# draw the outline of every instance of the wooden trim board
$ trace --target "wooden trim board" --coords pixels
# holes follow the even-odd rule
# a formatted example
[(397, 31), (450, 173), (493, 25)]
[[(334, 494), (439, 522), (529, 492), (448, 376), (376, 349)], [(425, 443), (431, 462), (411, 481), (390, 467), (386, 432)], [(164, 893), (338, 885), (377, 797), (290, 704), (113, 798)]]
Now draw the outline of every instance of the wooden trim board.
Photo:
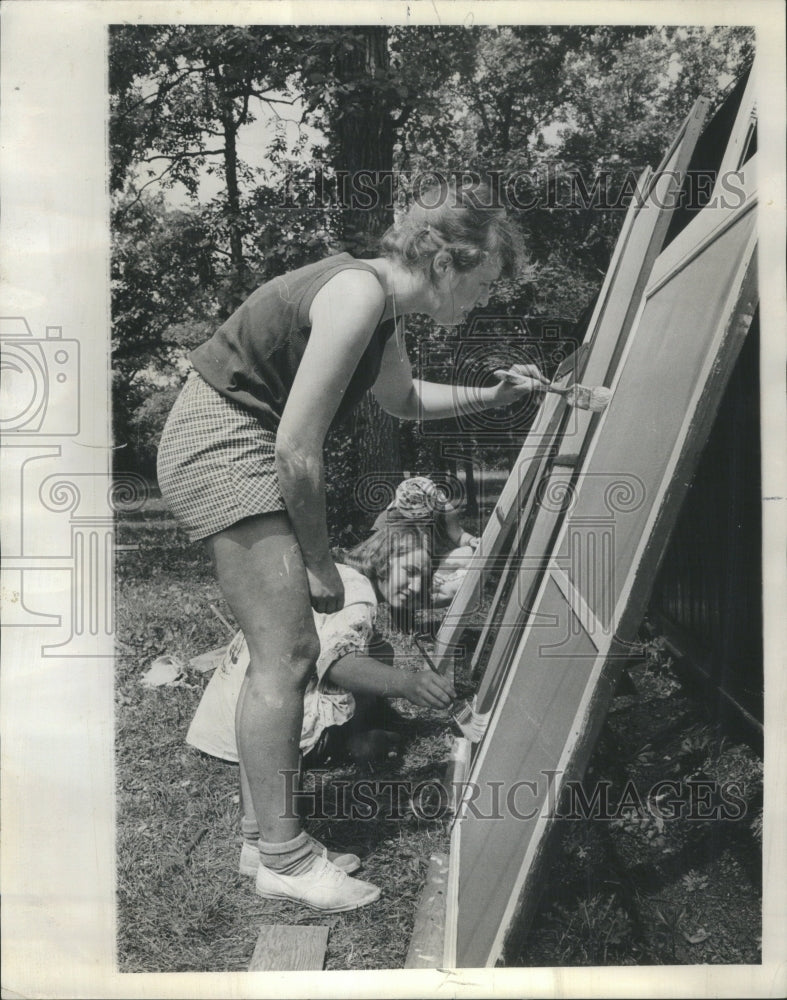
[(425, 885), (421, 893), (413, 931), (404, 967), (405, 969), (442, 968), (445, 942), (446, 897), (448, 873), (448, 854), (440, 853), (431, 856)]
[(725, 152), (720, 165), (711, 198), (724, 196), (727, 191), (725, 175), (739, 170), (747, 147), (751, 124), (756, 121), (756, 98), (758, 86), (757, 79), (758, 68), (756, 61), (749, 74)]
[(444, 967), (451, 969), (460, 967), (457, 955), (460, 876), (462, 822), (456, 822), (452, 825), (449, 853), (445, 919), (444, 948)]

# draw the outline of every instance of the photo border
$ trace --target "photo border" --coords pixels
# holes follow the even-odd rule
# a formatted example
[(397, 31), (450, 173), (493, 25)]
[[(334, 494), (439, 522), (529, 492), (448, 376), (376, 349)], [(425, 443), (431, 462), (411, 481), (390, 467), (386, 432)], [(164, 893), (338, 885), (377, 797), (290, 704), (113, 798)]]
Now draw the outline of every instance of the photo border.
[[(785, 907), (787, 791), (785, 787), (785, 513), (787, 490), (785, 431), (784, 150), (785, 146), (784, 9), (780, 0), (741, 2), (633, 0), (595, 4), (580, 0), (546, 3), (449, 0), (347, 0), (337, 3), (219, 0), (13, 0), (2, 7), (0, 110), (3, 274), (2, 317), (24, 318), (37, 345), (59, 337), (79, 343), (76, 433), (47, 425), (40, 438), (3, 439), (3, 657), (1, 710), (3, 828), (3, 997), (167, 997), (570, 996), (634, 997), (780, 996), (787, 992)], [(761, 966), (631, 967), (360, 972), (132, 974), (116, 972), (113, 648), (112, 623), (70, 648), (55, 649), (73, 622), (72, 561), (80, 529), (105, 540), (116, 499), (107, 492), (110, 469), (110, 360), (107, 24), (124, 23), (504, 24), (754, 24), (760, 65), (759, 146), (766, 168), (759, 180), (762, 350), (763, 501), (766, 809), (763, 848), (763, 962)], [(40, 488), (44, 473), (69, 482), (45, 502)], [(26, 592), (22, 596), (20, 560), (25, 559)], [(97, 571), (110, 574), (111, 557)], [(41, 615), (59, 618), (60, 630)], [(136, 485), (124, 501), (134, 503)], [(55, 349), (37, 347), (48, 358)]]

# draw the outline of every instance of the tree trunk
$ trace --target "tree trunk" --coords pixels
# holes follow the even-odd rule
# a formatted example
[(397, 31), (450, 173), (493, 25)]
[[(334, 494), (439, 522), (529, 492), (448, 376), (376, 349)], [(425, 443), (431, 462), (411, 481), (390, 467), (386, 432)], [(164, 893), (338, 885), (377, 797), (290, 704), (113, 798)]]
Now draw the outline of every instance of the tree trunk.
[(391, 189), (394, 141), (393, 96), (386, 80), (389, 69), (388, 28), (371, 26), (351, 29), (347, 36), (352, 48), (339, 47), (335, 57), (335, 73), (344, 93), (337, 121), (335, 165), (338, 179), (338, 196), (343, 205), (343, 238), (348, 251), (359, 254), (375, 252), (377, 239), (393, 220)]
[[(390, 95), (386, 83), (389, 61), (387, 28), (370, 26), (349, 29), (346, 36), (352, 47), (337, 46), (334, 65), (337, 81), (345, 94), (335, 122), (335, 157), (338, 196), (343, 206), (343, 240), (347, 250), (356, 255), (368, 255), (375, 252), (378, 239), (394, 219), (390, 188), (393, 166), (394, 128)], [(395, 485), (401, 477), (398, 422), (382, 410), (371, 395), (367, 395), (354, 414), (353, 436), (358, 445), (355, 475), (359, 478), (372, 475)], [(374, 193), (371, 197), (366, 193), (371, 188)]]
[(237, 169), (237, 125), (234, 119), (231, 105), (222, 111), (222, 120), (225, 143), (225, 166), (227, 193), (227, 207), (230, 249), (233, 275), (232, 290), (232, 299), (235, 306), (239, 305), (246, 296), (246, 264), (243, 252), (241, 221), (240, 190)]
[(220, 64), (213, 59), (210, 64), (212, 77), (217, 97), (218, 113), (224, 145), (223, 154), (226, 189), (226, 214), (230, 248), (231, 270), (231, 283), (228, 292), (228, 304), (231, 311), (241, 304), (247, 293), (246, 286), (246, 264), (243, 251), (242, 235), (241, 196), (238, 172), (237, 137), (239, 123), (235, 116), (234, 100), (224, 78)]

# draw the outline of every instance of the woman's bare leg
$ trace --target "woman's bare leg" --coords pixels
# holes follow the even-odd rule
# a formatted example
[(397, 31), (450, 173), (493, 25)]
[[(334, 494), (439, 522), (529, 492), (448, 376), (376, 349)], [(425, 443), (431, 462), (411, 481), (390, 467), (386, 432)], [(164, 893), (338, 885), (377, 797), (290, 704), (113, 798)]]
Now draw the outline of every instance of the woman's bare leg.
[[(241, 827), (244, 838), (256, 843), (259, 839), (259, 828), (255, 812), (248, 778), (243, 760), (239, 754), (239, 772), (241, 819)], [(248, 686), (248, 679), (244, 678), (236, 707), (235, 727), (236, 743), (239, 747), (239, 732), (238, 720), (242, 710), (241, 706)]]
[(312, 613), (306, 574), (299, 548), (286, 515), (275, 513), (248, 519), (210, 537), (207, 542), (222, 591), (244, 633), (251, 658), (236, 710), (236, 731), (245, 797), (250, 798), (260, 831), (260, 862), (256, 876), (256, 891), (266, 898), (291, 898), (327, 912), (342, 912), (376, 901), (381, 892), (376, 886), (351, 877), (321, 854), (315, 854), (312, 841), (301, 828), (300, 819), (288, 808), (286, 772), (298, 771), (304, 690), (320, 650)]
[(306, 576), (299, 548), (285, 513), (265, 514), (240, 522), (206, 540), (221, 589), (245, 636), (249, 648), (250, 662), (236, 717), (238, 748), (262, 840), (270, 842), (291, 841), (301, 831), (300, 821), (287, 811), (285, 779), (281, 771), (297, 771), (305, 686), (319, 652), (319, 640), (315, 631)]

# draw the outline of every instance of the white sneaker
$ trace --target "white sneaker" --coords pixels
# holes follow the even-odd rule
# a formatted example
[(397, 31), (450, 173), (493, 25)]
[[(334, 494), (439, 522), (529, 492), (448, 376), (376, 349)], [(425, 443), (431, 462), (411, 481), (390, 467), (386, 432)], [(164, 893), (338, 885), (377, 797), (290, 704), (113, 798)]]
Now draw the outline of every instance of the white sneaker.
[[(350, 853), (337, 853), (329, 851), (322, 843), (307, 834), (311, 842), (314, 854), (326, 856), (336, 867), (349, 874), (359, 869), (361, 864), (360, 857)], [(260, 856), (257, 847), (248, 841), (243, 841), (239, 862), (239, 872), (244, 875), (255, 876), (260, 864)]]
[(280, 874), (260, 864), (256, 875), (256, 892), (265, 898), (276, 899), (288, 899), (303, 903), (315, 909), (330, 913), (352, 910), (376, 901), (380, 895), (380, 889), (372, 884), (349, 876), (326, 858), (317, 856), (310, 870), (302, 874), (290, 876)]

